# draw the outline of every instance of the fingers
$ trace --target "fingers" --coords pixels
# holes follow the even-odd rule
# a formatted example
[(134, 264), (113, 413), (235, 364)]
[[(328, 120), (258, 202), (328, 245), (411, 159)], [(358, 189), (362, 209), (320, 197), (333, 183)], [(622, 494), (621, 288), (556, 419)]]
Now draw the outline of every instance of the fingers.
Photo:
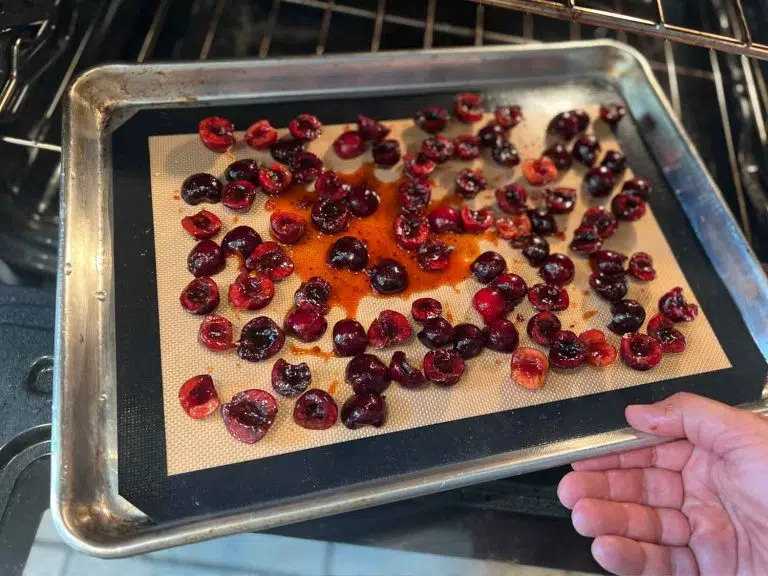
[(643, 468), (654, 467), (675, 471), (681, 471), (688, 460), (693, 449), (693, 445), (685, 439), (654, 447), (639, 449), (624, 453), (604, 456), (572, 463), (573, 469), (579, 471), (593, 471), (615, 469)]
[(627, 420), (631, 426), (638, 430), (666, 437), (679, 438), (688, 438), (693, 444), (721, 455), (739, 446), (745, 436), (763, 435), (768, 437), (768, 422), (757, 416), (700, 396), (686, 393), (678, 393), (660, 402), (650, 405), (636, 405), (628, 406), (625, 412)]
[(680, 509), (683, 501), (683, 489), (681, 475), (676, 472), (654, 468), (615, 470), (587, 472), (571, 472), (562, 479), (558, 487), (558, 497), (564, 506), (571, 510), (581, 498), (592, 498), (604, 500), (642, 504), (651, 506)]
[(621, 536), (635, 540), (671, 546), (683, 546), (688, 544), (691, 532), (689, 522), (683, 513), (678, 510), (666, 508), (653, 508), (637, 504), (612, 502), (585, 498), (577, 502), (573, 509), (572, 518), (573, 525), (579, 534), (589, 537), (609, 535)]
[(690, 549), (686, 547), (670, 547), (636, 541), (619, 536), (600, 536), (593, 541), (592, 548), (592, 554), (596, 561), (607, 571), (621, 575), (657, 575), (661, 574), (679, 576), (697, 575), (699, 573), (696, 561)]

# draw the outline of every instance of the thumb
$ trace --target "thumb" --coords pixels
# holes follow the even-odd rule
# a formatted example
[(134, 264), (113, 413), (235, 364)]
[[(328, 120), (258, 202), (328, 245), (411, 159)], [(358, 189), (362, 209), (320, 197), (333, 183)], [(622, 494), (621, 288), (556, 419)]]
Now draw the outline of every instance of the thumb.
[(631, 405), (626, 408), (625, 415), (629, 424), (634, 428), (640, 431), (670, 438), (686, 438), (695, 445), (722, 456), (732, 449), (745, 445), (751, 439), (762, 438), (764, 442), (768, 436), (768, 422), (757, 415), (731, 407), (716, 401), (689, 393), (678, 393), (662, 401), (648, 405)]

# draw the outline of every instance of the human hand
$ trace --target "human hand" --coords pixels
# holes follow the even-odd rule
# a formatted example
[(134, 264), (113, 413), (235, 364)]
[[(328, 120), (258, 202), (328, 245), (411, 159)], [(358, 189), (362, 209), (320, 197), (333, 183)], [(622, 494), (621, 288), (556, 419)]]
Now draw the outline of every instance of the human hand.
[(594, 538), (591, 554), (605, 570), (621, 574), (696, 574), (722, 576), (731, 574), (768, 575), (768, 419), (695, 395), (680, 392), (656, 404), (628, 406), (626, 410), (627, 422), (637, 430), (679, 440), (651, 448), (595, 458), (572, 464), (575, 471), (565, 476), (558, 487), (558, 495), (563, 505), (572, 510), (572, 523), (580, 534)]

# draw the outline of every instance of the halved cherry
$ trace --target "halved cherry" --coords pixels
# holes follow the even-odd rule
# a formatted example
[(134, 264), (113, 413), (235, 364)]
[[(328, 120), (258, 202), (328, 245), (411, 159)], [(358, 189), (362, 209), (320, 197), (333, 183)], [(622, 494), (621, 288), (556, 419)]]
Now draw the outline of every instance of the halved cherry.
[(323, 169), (323, 163), (321, 159), (312, 152), (304, 151), (299, 151), (292, 158), (289, 165), (294, 181), (305, 184), (314, 182), (321, 173)]
[(573, 238), (569, 246), (572, 251), (584, 254), (593, 254), (601, 249), (603, 241), (598, 232), (596, 226), (586, 226), (582, 225), (575, 228)]
[(468, 135), (460, 135), (454, 138), (454, 152), (456, 157), (462, 160), (471, 160), (479, 157), (480, 153), (480, 141), (478, 137), (474, 135)]
[(556, 165), (548, 156), (542, 156), (538, 159), (534, 160), (527, 160), (522, 163), (522, 172), (528, 183), (534, 186), (542, 186), (551, 182), (557, 178), (558, 172)]
[(437, 164), (422, 154), (407, 154), (403, 157), (404, 169), (404, 174), (412, 179), (427, 178), (436, 168)]
[(573, 279), (575, 272), (575, 268), (573, 262), (568, 256), (559, 253), (549, 254), (539, 270), (539, 275), (546, 283), (560, 286), (564, 286), (570, 283)]
[(257, 246), (246, 260), (245, 265), (247, 270), (254, 271), (263, 274), (273, 281), (279, 281), (291, 275), (294, 269), (294, 263), (282, 247), (278, 244), (269, 240)]
[(373, 348), (382, 349), (388, 346), (406, 342), (412, 335), (412, 330), (409, 320), (402, 314), (392, 310), (383, 310), (371, 324), (367, 333), (369, 343)]
[(506, 302), (507, 311), (511, 311), (514, 307), (524, 299), (528, 291), (528, 287), (526, 281), (519, 275), (512, 273), (502, 273), (492, 280), (489, 286), (498, 291), (503, 295)]
[(329, 309), (328, 302), (331, 292), (331, 285), (324, 278), (317, 276), (313, 276), (301, 284), (294, 294), (294, 302), (297, 308), (308, 309), (325, 315)]
[(660, 342), (655, 338), (651, 336), (639, 333), (627, 333), (622, 336), (620, 347), (620, 351), (622, 359), (626, 365), (633, 369), (641, 371), (649, 370), (658, 364), (662, 357), (662, 348)]
[(641, 197), (623, 193), (614, 196), (611, 202), (611, 209), (614, 215), (620, 220), (631, 221), (635, 221), (641, 218), (646, 213), (646, 203)]
[(224, 269), (226, 262), (221, 247), (212, 240), (206, 239), (198, 242), (189, 253), (187, 259), (187, 268), (195, 277), (208, 276), (212, 276)]
[(351, 187), (340, 179), (334, 171), (327, 170), (319, 176), (315, 182), (315, 190), (319, 197), (328, 199), (334, 201), (339, 201), (347, 198), (351, 191)]
[(289, 311), (284, 320), (284, 333), (306, 343), (313, 342), (321, 338), (327, 329), (327, 321), (322, 314), (314, 310), (303, 308), (295, 308)]
[(420, 268), (426, 271), (438, 271), (445, 270), (450, 264), (450, 259), (453, 248), (438, 238), (432, 238), (423, 243), (419, 248), (417, 254), (417, 261)]
[(229, 287), (228, 295), (229, 301), (236, 308), (247, 310), (258, 310), (267, 306), (272, 300), (274, 296), (274, 285), (271, 279), (264, 275), (259, 273), (250, 274), (249, 272), (245, 271), (238, 275), (234, 282)]
[(202, 210), (193, 215), (184, 217), (181, 222), (183, 228), (196, 239), (209, 239), (216, 235), (221, 230), (221, 221), (218, 216), (206, 210)]
[(274, 363), (271, 373), (271, 384), (276, 393), (282, 396), (290, 398), (298, 396), (306, 390), (311, 382), (312, 378), (310, 368), (306, 363), (292, 364), (288, 362), (285, 359), (281, 358)]
[(486, 287), (477, 291), (473, 297), (472, 304), (476, 311), (480, 314), (484, 321), (488, 324), (506, 314), (508, 310), (506, 298), (502, 292), (492, 287)]
[(315, 140), (322, 132), (322, 123), (313, 115), (304, 113), (297, 116), (290, 122), (288, 127), (292, 136), (298, 140), (305, 141)]
[(208, 314), (218, 306), (220, 299), (219, 289), (215, 281), (211, 277), (203, 276), (194, 279), (185, 287), (180, 296), (180, 302), (183, 309), (193, 314)]
[(277, 141), (278, 135), (277, 130), (273, 128), (268, 120), (261, 120), (250, 125), (245, 134), (245, 141), (248, 146), (257, 150), (263, 150), (269, 148), (273, 143)]
[(649, 335), (659, 340), (663, 352), (678, 353), (683, 352), (686, 347), (686, 339), (682, 332), (674, 327), (674, 323), (662, 314), (658, 314), (649, 320), (647, 327), (647, 331)]
[(186, 381), (179, 390), (179, 399), (182, 407), (189, 416), (194, 419), (202, 419), (215, 411), (221, 405), (214, 384), (212, 377), (207, 374), (195, 376)]
[(674, 287), (660, 298), (659, 303), (659, 310), (669, 319), (674, 322), (687, 322), (692, 321), (698, 316), (698, 306), (695, 304), (688, 303), (684, 295), (682, 287)]
[(526, 347), (521, 347), (513, 352), (511, 360), (511, 375), (513, 382), (524, 388), (531, 390), (536, 390), (542, 388), (549, 370), (549, 362), (546, 356), (538, 350)]
[(625, 106), (620, 103), (611, 103), (607, 104), (602, 104), (599, 111), (601, 119), (611, 125), (615, 125), (625, 116), (626, 112)]
[(229, 433), (238, 441), (249, 444), (254, 444), (261, 440), (269, 430), (277, 416), (278, 406), (274, 397), (266, 391), (255, 389), (251, 389), (238, 393), (233, 397), (232, 401), (221, 406), (222, 419)]
[(239, 357), (250, 362), (259, 362), (270, 358), (281, 350), (285, 342), (285, 335), (281, 328), (270, 318), (265, 316), (260, 316), (252, 319), (243, 326), (237, 348)]
[(370, 117), (360, 114), (359, 114), (356, 121), (358, 128), (360, 134), (364, 140), (375, 142), (384, 139), (389, 133), (391, 130), (380, 122)]
[(327, 198), (321, 198), (312, 205), (310, 217), (316, 228), (322, 232), (332, 235), (338, 234), (346, 230), (349, 226), (350, 216), (350, 212), (346, 202), (342, 201), (333, 201)]
[(504, 129), (508, 130), (514, 127), (522, 121), (523, 116), (521, 107), (516, 105), (500, 105), (495, 107), (494, 116), (495, 122)]
[(244, 261), (262, 241), (260, 235), (254, 230), (248, 226), (239, 226), (230, 230), (223, 238), (221, 245), (225, 255), (238, 255), (242, 257)]
[(488, 207), (477, 210), (473, 210), (464, 204), (460, 213), (463, 226), (465, 231), (478, 234), (490, 228), (494, 223), (494, 219), (493, 212)]
[(476, 169), (464, 168), (458, 172), (455, 178), (455, 189), (458, 194), (464, 198), (469, 199), (473, 198), (487, 187), (487, 181), (481, 169)]
[(422, 387), (428, 383), (422, 371), (410, 364), (404, 352), (400, 351), (396, 351), (391, 358), (389, 366), (389, 372), (390, 378), (405, 388), (413, 389)]
[(255, 185), (249, 181), (245, 180), (238, 180), (226, 184), (223, 190), (221, 201), (226, 207), (232, 210), (242, 212), (249, 210), (255, 199), (257, 189)]
[(341, 159), (352, 159), (362, 155), (365, 151), (365, 140), (359, 131), (346, 131), (337, 137), (334, 141), (332, 145), (335, 152)]
[(396, 243), (401, 248), (408, 251), (415, 251), (426, 241), (429, 235), (429, 225), (426, 218), (417, 216), (411, 217), (402, 214), (395, 218), (393, 225)]
[(278, 195), (285, 191), (292, 181), (293, 177), (290, 171), (284, 166), (278, 163), (274, 163), (268, 167), (264, 167), (260, 169), (258, 179), (260, 188), (265, 194), (272, 195)]
[(628, 269), (629, 274), (635, 278), (642, 281), (650, 281), (656, 278), (656, 271), (653, 266), (653, 260), (651, 256), (644, 252), (635, 252), (630, 258)]
[(332, 427), (338, 419), (339, 408), (331, 395), (320, 389), (310, 389), (297, 399), (293, 413), (293, 418), (295, 423), (304, 428), (314, 430), (323, 430)]
[(502, 166), (511, 168), (520, 164), (520, 158), (518, 150), (511, 142), (503, 141), (496, 147), (492, 149), (491, 156), (496, 163)]
[(617, 221), (614, 215), (601, 206), (595, 206), (586, 210), (582, 218), (581, 224), (587, 226), (595, 226), (601, 238), (606, 239), (613, 235), (617, 227)]
[(617, 357), (617, 349), (606, 339), (605, 335), (601, 330), (595, 329), (590, 329), (579, 335), (579, 339), (586, 348), (587, 357), (586, 360), (591, 366), (602, 367), (610, 365), (614, 363)]
[(495, 191), (495, 197), (500, 209), (505, 212), (511, 214), (520, 214), (526, 211), (527, 194), (525, 189), (521, 186), (516, 184), (510, 184)]
[(531, 340), (539, 345), (548, 347), (552, 345), (555, 336), (561, 328), (561, 323), (558, 317), (551, 312), (543, 311), (534, 315), (528, 322), (526, 331)]
[(525, 213), (513, 215), (512, 217), (505, 217), (497, 218), (494, 224), (497, 235), (504, 239), (512, 241), (518, 240), (529, 237), (532, 232), (532, 224), (530, 218)]
[(430, 105), (417, 112), (414, 118), (414, 122), (416, 126), (431, 134), (435, 134), (443, 130), (448, 120), (448, 114), (446, 109), (439, 106)]
[(442, 205), (429, 212), (428, 219), (431, 230), (436, 233), (451, 232), (460, 232), (462, 227), (460, 212), (452, 206), (448, 205)]
[(456, 384), (462, 376), (465, 370), (465, 364), (464, 360), (459, 353), (454, 350), (439, 349), (430, 351), (425, 355), (423, 362), (425, 376), (437, 385), (443, 387), (448, 387)]
[(572, 188), (559, 187), (552, 189), (547, 189), (544, 196), (546, 204), (550, 211), (555, 214), (563, 214), (570, 213), (574, 208), (576, 201), (576, 190)]
[(215, 152), (222, 153), (226, 151), (235, 143), (234, 126), (231, 121), (223, 117), (211, 116), (200, 121), (198, 128), (199, 136), (201, 141), (206, 148)]
[(549, 360), (551, 365), (557, 368), (564, 369), (575, 369), (584, 363), (587, 359), (587, 351), (585, 346), (573, 331), (561, 330), (555, 336), (549, 352)]
[(483, 117), (484, 111), (482, 96), (476, 93), (460, 93), (456, 96), (455, 105), (456, 114), (459, 121), (469, 124), (480, 121)]
[(441, 134), (427, 138), (422, 142), (421, 153), (429, 159), (438, 164), (442, 164), (451, 159), (454, 154), (454, 145), (452, 141)]
[(273, 237), (285, 244), (295, 244), (301, 239), (306, 230), (307, 224), (305, 219), (297, 214), (281, 211), (275, 211), (270, 216), (270, 230)]
[(531, 287), (528, 292), (528, 297), (531, 304), (537, 311), (561, 311), (567, 309), (569, 305), (569, 297), (567, 291), (563, 288), (553, 285), (540, 283)]
[(222, 316), (216, 315), (209, 315), (204, 318), (200, 326), (198, 333), (198, 337), (201, 343), (207, 348), (214, 351), (224, 351), (233, 348), (233, 329), (231, 321)]

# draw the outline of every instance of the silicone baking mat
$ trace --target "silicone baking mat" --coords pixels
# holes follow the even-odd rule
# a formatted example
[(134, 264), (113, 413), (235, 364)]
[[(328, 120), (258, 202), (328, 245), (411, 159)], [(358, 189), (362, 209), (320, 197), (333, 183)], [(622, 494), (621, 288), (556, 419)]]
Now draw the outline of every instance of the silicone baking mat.
[[(684, 354), (666, 354), (659, 366), (646, 373), (630, 370), (619, 361), (607, 368), (584, 367), (572, 373), (551, 371), (542, 390), (526, 391), (509, 381), (509, 355), (487, 350), (467, 363), (467, 370), (459, 384), (446, 390), (433, 385), (421, 390), (406, 390), (393, 383), (385, 393), (390, 413), (384, 427), (349, 430), (340, 423), (326, 431), (308, 431), (294, 424), (291, 416), (294, 400), (278, 397), (279, 415), (266, 437), (256, 445), (240, 444), (227, 433), (218, 412), (202, 421), (191, 420), (179, 406), (178, 389), (191, 375), (211, 373), (223, 403), (243, 389), (262, 388), (271, 391), (270, 370), (279, 356), (290, 362), (306, 362), (312, 370), (312, 386), (330, 390), (340, 405), (352, 392), (342, 377), (348, 358), (321, 357), (295, 350), (312, 347), (289, 338), (280, 354), (266, 362), (251, 363), (240, 360), (235, 352), (213, 353), (197, 343), (197, 331), (201, 318), (187, 314), (179, 306), (178, 295), (191, 278), (185, 259), (194, 242), (180, 227), (181, 218), (204, 208), (217, 214), (224, 224), (217, 240), (234, 226), (248, 224), (268, 239), (269, 212), (265, 207), (267, 197), (260, 194), (249, 213), (234, 214), (220, 204), (189, 206), (178, 198), (182, 181), (193, 172), (208, 172), (220, 177), (230, 161), (250, 157), (271, 163), (268, 153), (254, 152), (240, 141), (228, 154), (216, 154), (204, 148), (195, 134), (150, 137), (149, 144), (167, 466), (167, 474), (173, 475), (466, 418), (725, 369), (731, 365), (709, 323), (705, 308), (694, 322), (680, 326), (689, 342)], [(648, 319), (656, 313), (658, 297), (673, 286), (683, 286), (690, 301), (697, 301), (650, 209), (639, 222), (621, 225), (604, 246), (628, 254), (641, 250), (652, 254), (659, 277), (648, 284), (631, 280), (628, 298), (636, 299), (645, 307)], [(565, 238), (549, 237), (551, 251), (569, 254), (577, 267), (574, 281), (567, 287), (572, 305), (559, 315), (564, 328), (579, 332), (591, 327), (601, 328), (616, 346), (620, 338), (604, 329), (610, 318), (609, 305), (588, 289), (588, 260), (569, 251), (567, 244), (585, 209), (599, 203), (580, 193), (573, 213), (556, 217)], [(296, 274), (277, 284), (275, 298), (268, 307), (255, 313), (233, 309), (226, 300), (226, 290), (239, 271), (234, 260), (228, 260), (226, 269), (215, 276), (223, 297), (217, 312), (232, 320), (236, 335), (252, 316), (267, 315), (281, 323), (300, 281)], [(451, 193), (455, 172), (466, 166), (483, 167), (490, 188), (471, 202), (476, 206), (493, 205), (493, 189), (521, 178), (521, 168), (503, 169), (486, 157), (470, 162), (452, 161), (437, 169), (433, 200)], [(523, 158), (537, 157), (543, 148), (546, 123), (557, 111), (542, 103), (540, 107), (526, 107), (526, 119), (510, 133)], [(480, 285), (470, 277), (456, 287), (440, 287), (427, 293), (441, 301), (451, 323), (470, 322), (483, 326), (481, 320), (471, 306), (471, 297)], [(372, 160), (369, 153), (350, 161), (339, 160), (329, 145), (349, 125), (326, 125), (322, 137), (308, 146), (332, 169), (347, 173)], [(411, 301), (426, 294), (413, 294), (406, 299), (365, 297), (354, 315), (366, 328), (382, 309), (393, 309), (409, 315)], [(539, 281), (535, 269), (504, 241), (480, 240), (481, 249), (494, 249), (506, 258), (509, 270), (522, 276), (531, 285)], [(410, 119), (386, 122), (405, 150), (415, 151), (425, 136)], [(418, 364), (427, 350), (414, 338), (407, 345), (378, 351), (370, 350), (387, 363), (395, 350), (404, 350), (411, 361)], [(525, 333), (526, 322), (535, 312), (526, 299), (509, 315), (519, 328), (522, 346), (534, 346)], [(603, 151), (621, 149), (606, 125), (597, 120), (591, 127), (600, 139)], [(347, 312), (337, 306), (328, 315), (329, 330), (317, 344), (324, 352), (331, 352), (331, 326)], [(584, 169), (576, 163), (555, 185), (579, 188)], [(475, 132), (484, 122), (472, 127), (451, 121), (446, 135)], [(391, 169), (376, 169), (376, 177), (387, 182), (400, 177), (400, 164)], [(543, 189), (528, 187), (532, 205), (539, 199)], [(470, 262), (455, 260), (452, 265), (468, 268)], [(597, 117), (597, 106), (588, 108), (591, 117)], [(631, 166), (622, 179), (633, 176)]]

